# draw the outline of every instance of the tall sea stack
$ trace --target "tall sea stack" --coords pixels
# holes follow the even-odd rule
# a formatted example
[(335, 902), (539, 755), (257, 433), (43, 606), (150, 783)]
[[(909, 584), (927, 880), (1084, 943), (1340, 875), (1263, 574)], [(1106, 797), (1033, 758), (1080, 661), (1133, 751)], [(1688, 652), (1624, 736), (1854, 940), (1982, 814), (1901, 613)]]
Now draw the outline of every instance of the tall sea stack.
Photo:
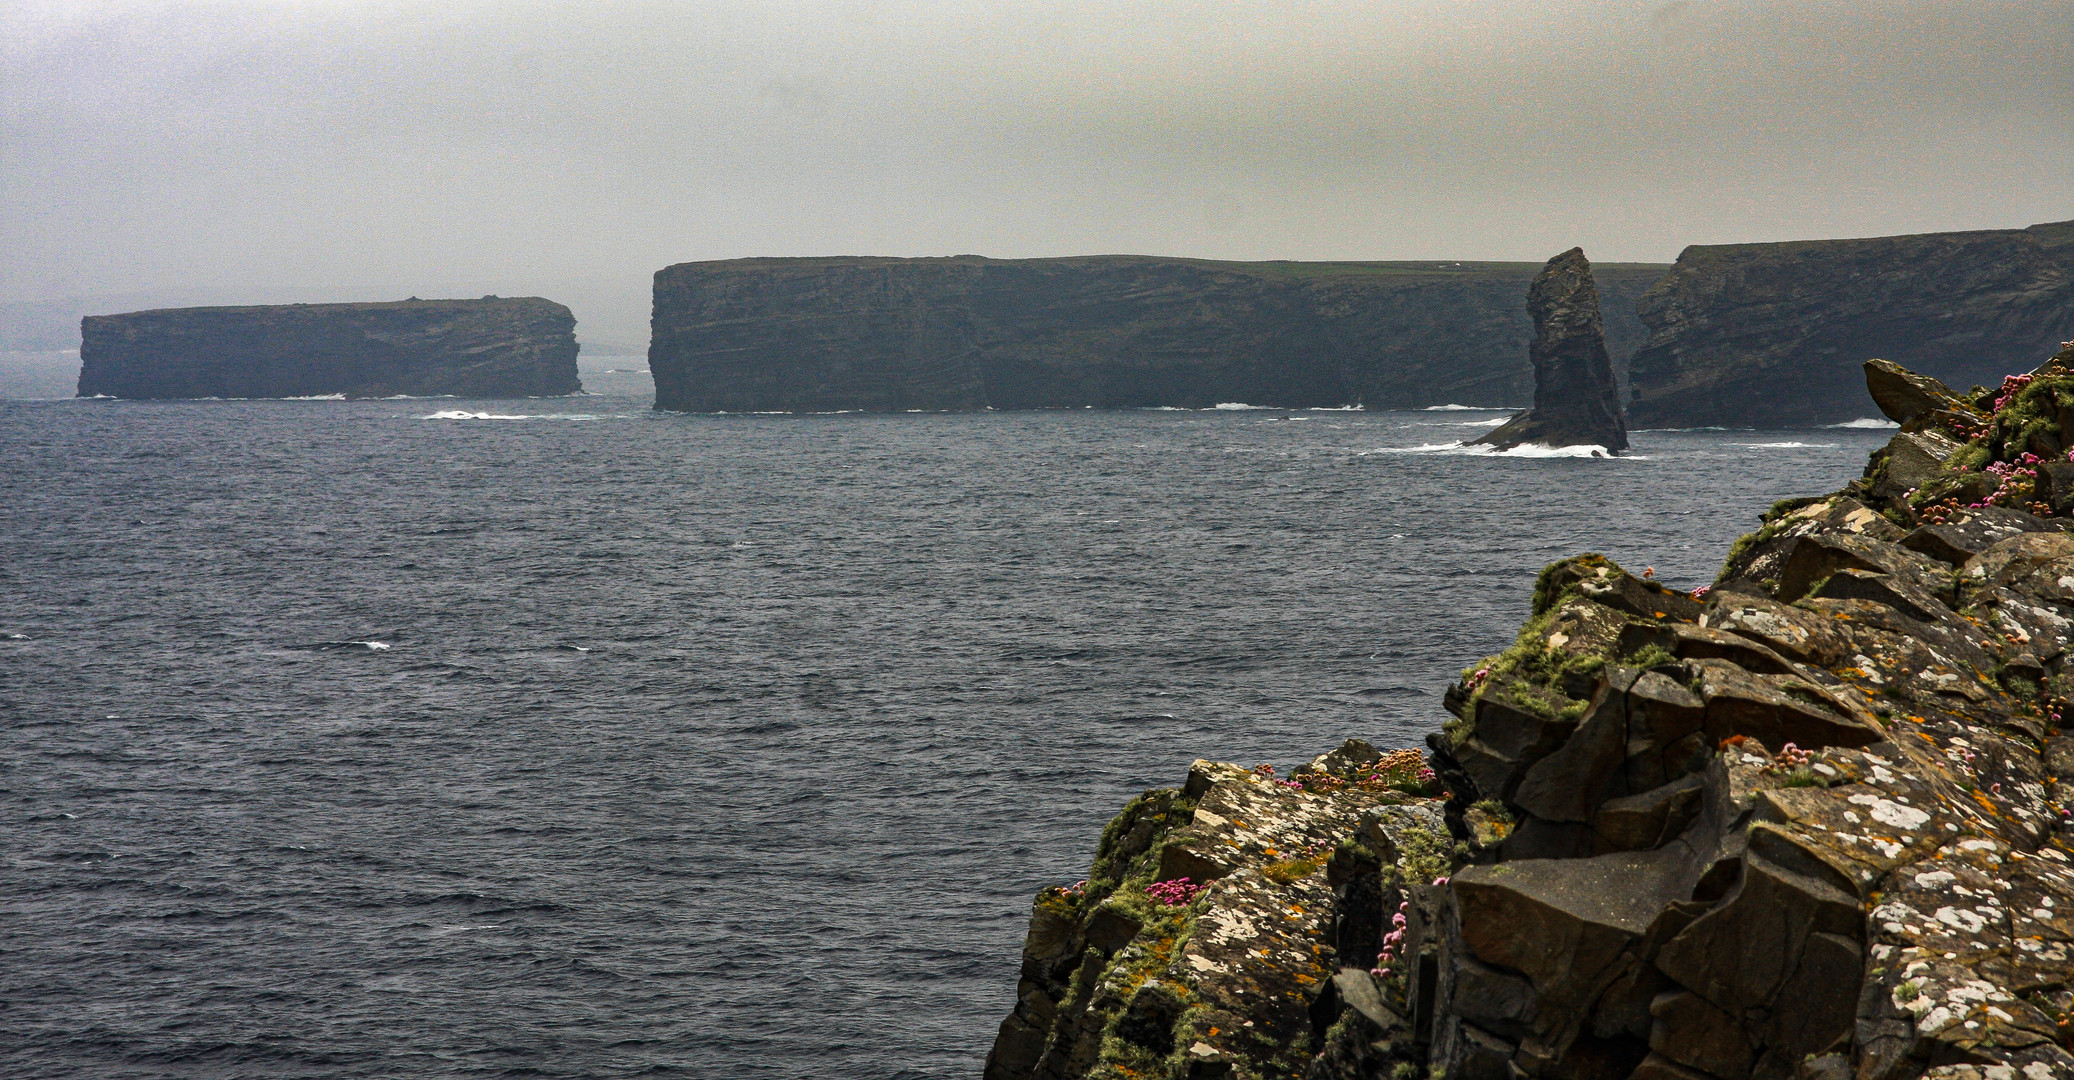
[(142, 399), (424, 396), (507, 397), (550, 396), (580, 392), (573, 316), (567, 306), (537, 297), (505, 298), (490, 296), (475, 300), (407, 300), (398, 302), (163, 309), (83, 318), (79, 395)]
[(1476, 442), (1503, 450), (1530, 443), (1552, 446), (1594, 445), (1616, 453), (1628, 448), (1615, 379), (1606, 345), (1598, 293), (1589, 263), (1580, 248), (1573, 248), (1551, 259), (1529, 288), (1527, 306), (1536, 330), (1529, 352), (1536, 379), (1534, 406)]

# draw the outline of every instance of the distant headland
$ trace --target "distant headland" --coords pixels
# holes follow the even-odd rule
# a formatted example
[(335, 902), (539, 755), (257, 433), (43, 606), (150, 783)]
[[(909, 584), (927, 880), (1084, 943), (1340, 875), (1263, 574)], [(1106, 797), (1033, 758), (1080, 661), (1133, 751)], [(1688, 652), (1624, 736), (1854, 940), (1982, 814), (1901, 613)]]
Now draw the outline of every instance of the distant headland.
[[(674, 264), (654, 274), (649, 358), (658, 409), (688, 412), (886, 412), (1053, 408), (1206, 408), (1236, 402), (1283, 408), (1515, 407), (1538, 395), (1528, 347), (1536, 329), (1522, 300), (1542, 265), (1510, 262), (1234, 262), (1128, 255), (1008, 260), (967, 255), (939, 258), (760, 258)], [(1861, 418), (1860, 364), (1877, 354), (1957, 386), (1983, 383), (2074, 336), (2074, 220), (2016, 229), (1686, 248), (1675, 264), (1601, 263), (1592, 266), (1607, 361), (1631, 428), (1816, 426)], [(568, 307), (542, 298), (161, 309), (83, 318), (78, 393), (129, 398), (380, 396), (541, 396), (579, 392), (573, 318)]]
[[(1291, 407), (1413, 408), (1454, 403), (1498, 407), (1521, 404), (1535, 393), (1524, 347), (1533, 330), (1521, 301), (1541, 264), (1456, 262), (1246, 263), (1132, 256), (1010, 260), (961, 256), (917, 259), (851, 257), (735, 260), (678, 264), (656, 274), (650, 359), (659, 409), (686, 411), (882, 411), (1052, 408), (1209, 407), (1228, 402)], [(1606, 344), (1622, 360), (1646, 334), (1633, 312), (1636, 299), (1668, 265), (1604, 263), (1595, 268), (1607, 302)]]
[[(1533, 369), (1523, 360), (1533, 329), (1520, 302), (1539, 264), (1459, 262), (1249, 263), (1129, 256), (1013, 260), (963, 256), (921, 259), (855, 257), (752, 259), (677, 264), (656, 273), (650, 358), (659, 409), (685, 411), (889, 411), (1096, 407), (1206, 407), (1226, 401), (1285, 407), (1417, 408), (1452, 403), (1509, 407), (1534, 395)], [(1848, 422), (1863, 413), (1859, 364), (1878, 354), (1959, 385), (1991, 380), (2074, 335), (2074, 221), (2020, 229), (1686, 248), (1675, 265), (1602, 263), (1594, 267), (1609, 360), (1635, 427), (1794, 426)]]
[(472, 300), (405, 300), (396, 302), (176, 308), (83, 318), (78, 395), (141, 399), (438, 396), (498, 397), (563, 395), (580, 391), (573, 315), (567, 306), (537, 297), (507, 298), (489, 296)]
[(1995, 385), (2009, 371), (2024, 369), (2074, 335), (2074, 220), (2019, 229), (1923, 234), (1876, 238), (1688, 247), (1670, 273), (1639, 299), (1636, 312), (1651, 334), (1629, 363), (1629, 423), (1634, 427), (1792, 427), (1844, 422), (1863, 415), (1863, 362), (1879, 356), (1956, 386)]

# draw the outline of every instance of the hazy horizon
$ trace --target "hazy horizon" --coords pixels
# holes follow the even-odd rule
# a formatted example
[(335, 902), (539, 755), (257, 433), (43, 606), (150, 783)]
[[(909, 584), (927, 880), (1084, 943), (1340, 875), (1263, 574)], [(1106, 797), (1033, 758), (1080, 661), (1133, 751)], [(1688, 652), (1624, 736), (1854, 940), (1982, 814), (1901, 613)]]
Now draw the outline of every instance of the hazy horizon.
[(1080, 2), (1046, 7), (832, 0), (739, 6), (638, 3), (0, 3), (4, 87), (0, 302), (195, 295), (217, 303), (520, 291), (560, 283), (587, 294), (590, 333), (638, 334), (650, 274), (672, 262), (754, 256), (979, 254), (1005, 258), (1121, 253), (1224, 259), (1536, 261), (1580, 243), (1595, 261), (1669, 262), (1687, 245), (2021, 227), (2074, 216), (2074, 23), (2057, 3), (1630, 3), (1330, 2), (1308, 5)]

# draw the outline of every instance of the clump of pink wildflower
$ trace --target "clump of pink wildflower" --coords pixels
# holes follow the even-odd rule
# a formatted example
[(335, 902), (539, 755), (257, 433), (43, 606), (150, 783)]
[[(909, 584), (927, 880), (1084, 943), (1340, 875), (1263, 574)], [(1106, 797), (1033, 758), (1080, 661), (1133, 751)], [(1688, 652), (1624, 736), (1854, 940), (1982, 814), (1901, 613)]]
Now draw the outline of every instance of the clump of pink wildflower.
[(1788, 772), (1808, 766), (1813, 761), (1814, 752), (1800, 749), (1794, 742), (1789, 741), (1785, 743), (1777, 753), (1772, 755), (1770, 763), (1764, 767), (1764, 772)]
[(2030, 374), (2006, 376), (2000, 388), (2000, 392), (1992, 407), (1994, 411), (1999, 412), (2006, 408), (2023, 389), (2030, 384), (2033, 378)]
[(1377, 954), (1375, 966), (1369, 970), (1371, 975), (1378, 978), (1387, 977), (1401, 954), (1407, 921), (1408, 901), (1401, 902), (1392, 919), (1392, 930), (1382, 938), (1381, 951)]
[(1420, 794), (1437, 779), (1437, 773), (1426, 764), (1424, 753), (1417, 749), (1407, 748), (1390, 752), (1374, 762), (1355, 765), (1353, 771), (1357, 779), (1350, 781), (1326, 772), (1302, 773), (1288, 780), (1277, 779), (1271, 766), (1261, 765), (1254, 768), (1253, 773), (1280, 786), (1314, 793), (1333, 792), (1351, 789), (1372, 791), (1397, 790)]
[(1180, 906), (1188, 904), (1197, 898), (1210, 887), (1208, 883), (1193, 883), (1187, 876), (1166, 881), (1156, 882), (1148, 886), (1146, 891), (1152, 898), (1168, 906)]

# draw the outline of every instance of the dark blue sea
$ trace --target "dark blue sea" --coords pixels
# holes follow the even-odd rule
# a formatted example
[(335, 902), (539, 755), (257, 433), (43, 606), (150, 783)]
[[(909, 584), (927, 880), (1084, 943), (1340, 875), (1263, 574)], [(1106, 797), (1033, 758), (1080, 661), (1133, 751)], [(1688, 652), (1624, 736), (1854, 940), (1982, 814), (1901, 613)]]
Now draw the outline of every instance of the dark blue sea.
[(1191, 758), (1295, 764), (1352, 736), (1411, 746), (1442, 719), (1440, 691), (1461, 667), (1510, 643), (1540, 565), (1588, 549), (1686, 586), (1710, 579), (1726, 546), (1775, 498), (1830, 490), (1856, 473), (1886, 432), (1640, 432), (1631, 459), (1495, 458), (1432, 450), (1478, 433), (1498, 412), (1076, 412), (816, 417), (656, 415), (630, 373), (587, 379), (605, 395), (533, 401), (0, 402), (0, 1075), (11, 1077), (426, 1077), (973, 1078), (1014, 997), (1019, 946), (1034, 890), (1082, 877), (1104, 821), (1141, 788), (1179, 783)]

